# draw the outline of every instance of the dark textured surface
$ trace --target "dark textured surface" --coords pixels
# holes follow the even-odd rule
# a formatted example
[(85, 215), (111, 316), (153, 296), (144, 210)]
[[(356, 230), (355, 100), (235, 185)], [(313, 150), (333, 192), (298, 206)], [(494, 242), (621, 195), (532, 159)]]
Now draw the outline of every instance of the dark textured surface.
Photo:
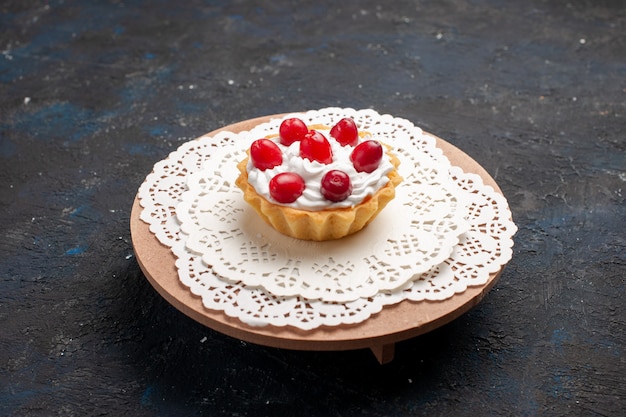
[[(623, 1), (511, 1), (489, 0), (408, 1), (280, 1), (12, 1), (0, 3), (0, 260), (0, 414), (15, 416), (175, 416), (455, 416), (624, 416), (626, 408), (625, 312), (626, 240), (626, 7)], [(167, 304), (145, 280), (133, 256), (129, 227), (130, 208), (138, 187), (154, 164), (184, 142), (223, 125), (257, 116), (328, 106), (371, 108), (408, 119), (463, 149), (491, 173), (509, 200), (519, 230), (513, 258), (497, 286), (479, 306), (452, 323), (422, 337), (399, 343), (394, 362), (380, 367), (369, 351), (331, 352), (286, 351), (243, 343), (200, 326)]]

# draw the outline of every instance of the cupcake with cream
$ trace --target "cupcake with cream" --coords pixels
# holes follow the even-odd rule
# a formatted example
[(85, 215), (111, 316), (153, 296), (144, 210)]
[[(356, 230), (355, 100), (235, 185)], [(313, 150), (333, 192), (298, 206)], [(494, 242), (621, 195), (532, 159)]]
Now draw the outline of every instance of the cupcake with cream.
[(288, 118), (282, 122), (277, 134), (255, 140), (248, 151), (248, 156), (237, 165), (240, 173), (235, 184), (244, 192), (244, 198), (267, 223), (281, 233), (299, 239), (321, 241), (337, 239), (356, 233), (372, 221), (395, 195), (395, 187), (402, 181), (397, 171), (399, 161), (387, 146), (373, 139), (368, 132), (360, 131), (352, 118), (343, 118), (332, 126), (320, 125), (306, 125), (300, 118)]

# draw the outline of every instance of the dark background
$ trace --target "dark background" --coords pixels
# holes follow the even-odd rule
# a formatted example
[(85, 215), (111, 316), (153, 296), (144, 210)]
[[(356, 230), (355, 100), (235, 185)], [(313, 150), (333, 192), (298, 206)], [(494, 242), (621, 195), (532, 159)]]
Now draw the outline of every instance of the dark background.
[[(13, 0), (0, 3), (0, 415), (17, 416), (624, 416), (626, 408), (625, 295), (626, 251), (626, 1), (479, 0), (404, 1), (161, 1)], [(153, 165), (184, 142), (230, 123), (263, 115), (328, 107), (370, 108), (404, 118), (458, 146), (487, 169), (507, 196), (518, 227), (513, 258), (495, 288), (476, 309), (436, 331), (398, 344), (394, 361), (381, 367), (369, 351), (325, 352), (289, 351), (243, 343), (197, 324), (163, 301), (144, 278), (134, 258), (129, 229), (130, 210), (136, 191)]]

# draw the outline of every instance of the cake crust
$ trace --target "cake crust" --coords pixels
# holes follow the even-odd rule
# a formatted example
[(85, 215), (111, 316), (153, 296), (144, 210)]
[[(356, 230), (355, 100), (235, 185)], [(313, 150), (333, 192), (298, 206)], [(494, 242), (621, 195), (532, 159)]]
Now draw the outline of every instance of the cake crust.
[(338, 239), (358, 232), (370, 223), (395, 196), (395, 187), (401, 183), (402, 178), (397, 171), (400, 162), (398, 158), (390, 152), (386, 152), (395, 168), (387, 176), (390, 180), (375, 193), (354, 207), (327, 209), (317, 211), (301, 210), (272, 203), (259, 194), (249, 182), (247, 168), (249, 156), (238, 163), (237, 167), (240, 173), (235, 184), (243, 191), (245, 201), (250, 204), (262, 219), (279, 232), (285, 235), (304, 240), (321, 241)]

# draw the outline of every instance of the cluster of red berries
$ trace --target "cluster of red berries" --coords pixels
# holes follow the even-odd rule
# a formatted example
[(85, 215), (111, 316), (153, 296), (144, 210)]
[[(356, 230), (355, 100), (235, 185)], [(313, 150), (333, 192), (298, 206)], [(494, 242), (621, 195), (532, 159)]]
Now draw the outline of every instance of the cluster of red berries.
[[(299, 153), (300, 157), (323, 164), (330, 164), (333, 160), (333, 154), (331, 146), (327, 138), (318, 131), (309, 129), (305, 123), (300, 118), (289, 118), (282, 122), (279, 129), (279, 140), (282, 145), (289, 146), (296, 141), (300, 142)], [(368, 140), (358, 143), (359, 138), (358, 129), (353, 119), (349, 118), (343, 118), (330, 129), (330, 136), (342, 146), (354, 146), (349, 158), (357, 172), (365, 172), (370, 173), (378, 167), (383, 155), (382, 145), (378, 141)], [(283, 172), (275, 176), (270, 180), (269, 187), (271, 197), (280, 203), (287, 204), (293, 202), (304, 192), (305, 182), (299, 174), (292, 172)], [(253, 165), (260, 170), (270, 169), (282, 164), (283, 158), (281, 150), (274, 141), (265, 138), (254, 141), (250, 148), (250, 155)], [(338, 202), (346, 199), (352, 192), (350, 177), (344, 172), (340, 170), (329, 170), (323, 177), (321, 183), (321, 192), (324, 198), (333, 202)]]

